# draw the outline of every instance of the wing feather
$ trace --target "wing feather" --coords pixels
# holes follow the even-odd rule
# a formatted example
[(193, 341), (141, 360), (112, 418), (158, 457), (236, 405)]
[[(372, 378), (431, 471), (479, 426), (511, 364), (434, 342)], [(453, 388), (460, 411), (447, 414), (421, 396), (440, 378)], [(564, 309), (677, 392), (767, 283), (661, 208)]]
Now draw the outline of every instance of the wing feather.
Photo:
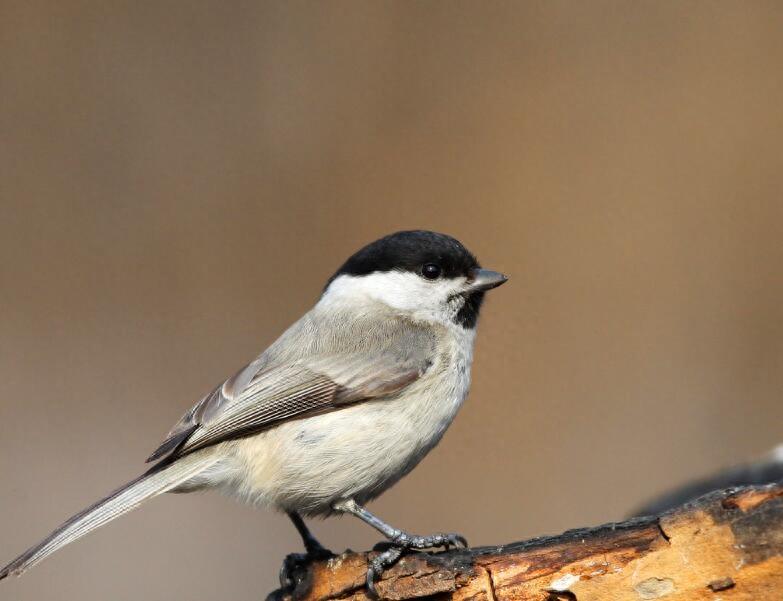
[[(385, 320), (353, 318), (338, 324), (331, 324), (308, 314), (290, 329), (262, 355), (216, 388), (187, 412), (147, 461), (152, 461), (170, 455), (180, 455), (227, 440), (258, 432), (286, 421), (340, 408), (349, 404), (392, 396), (417, 380), (433, 363), (435, 352), (435, 341), (432, 332), (395, 316)], [(324, 342), (331, 333), (332, 339)]]

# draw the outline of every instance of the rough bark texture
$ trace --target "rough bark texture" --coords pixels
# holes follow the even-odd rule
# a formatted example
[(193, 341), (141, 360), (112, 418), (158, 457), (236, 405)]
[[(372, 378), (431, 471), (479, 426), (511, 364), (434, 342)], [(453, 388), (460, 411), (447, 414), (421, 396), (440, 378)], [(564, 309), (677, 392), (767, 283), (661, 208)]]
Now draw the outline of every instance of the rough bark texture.
[[(434, 554), (417, 553), (404, 556), (377, 584), (382, 597), (397, 601), (432, 596), (442, 599), (486, 601), (642, 601), (662, 598), (668, 601), (783, 600), (783, 484), (717, 491), (659, 516), (635, 518), (628, 521), (500, 546), (457, 550)], [(346, 553), (336, 558), (310, 564), (298, 576), (298, 584), (293, 592), (276, 591), (269, 596), (280, 601), (367, 600), (364, 583), (369, 553)]]

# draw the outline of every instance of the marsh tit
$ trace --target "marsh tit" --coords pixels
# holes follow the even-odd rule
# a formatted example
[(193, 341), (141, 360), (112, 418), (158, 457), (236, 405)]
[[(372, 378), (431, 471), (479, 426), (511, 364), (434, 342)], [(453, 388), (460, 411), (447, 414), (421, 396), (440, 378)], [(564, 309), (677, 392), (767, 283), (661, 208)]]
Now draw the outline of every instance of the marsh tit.
[[(403, 231), (382, 238), (357, 251), (330, 277), (316, 305), (279, 337), (267, 350), (207, 395), (183, 416), (147, 461), (156, 462), (148, 471), (74, 516), (0, 571), (0, 578), (20, 574), (63, 546), (164, 492), (179, 493), (215, 489), (253, 505), (272, 507), (290, 515), (310, 555), (328, 554), (308, 531), (302, 517), (352, 514), (380, 531), (391, 543), (370, 564), (366, 580), (372, 593), (376, 577), (406, 550), (465, 544), (463, 537), (451, 533), (417, 537), (390, 526), (363, 507), (411, 471), (440, 440), (468, 393), (477, 321), (485, 292), (506, 282), (506, 275), (481, 268), (475, 257), (454, 237), (427, 231)], [(287, 582), (290, 566), (284, 566), (282, 581)]]

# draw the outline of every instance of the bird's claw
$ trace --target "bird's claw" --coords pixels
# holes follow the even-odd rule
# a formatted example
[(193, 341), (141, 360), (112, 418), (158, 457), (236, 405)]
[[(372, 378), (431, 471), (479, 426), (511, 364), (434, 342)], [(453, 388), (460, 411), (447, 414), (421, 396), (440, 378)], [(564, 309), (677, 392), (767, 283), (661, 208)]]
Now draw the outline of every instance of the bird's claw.
[(443, 547), (447, 550), (452, 547), (458, 548), (460, 547), (467, 548), (468, 544), (464, 536), (454, 533), (441, 533), (425, 536), (411, 535), (401, 531), (393, 540), (393, 544), (409, 549), (422, 549), (438, 547)]
[(306, 553), (292, 553), (286, 556), (280, 569), (279, 576), (281, 588), (289, 590), (293, 590), (301, 579), (302, 574), (306, 572), (307, 565), (315, 561), (329, 559), (336, 556), (331, 551), (323, 547), (311, 547)]
[(468, 544), (466, 539), (461, 535), (453, 533), (442, 533), (426, 536), (412, 535), (404, 532), (400, 532), (389, 541), (376, 545), (375, 550), (383, 550), (369, 562), (366, 580), (368, 594), (375, 599), (379, 599), (376, 582), (382, 575), (385, 569), (395, 564), (405, 550), (413, 549), (418, 550), (437, 547), (443, 547), (447, 550), (452, 547), (458, 548), (462, 547), (467, 548)]
[(376, 580), (381, 576), (386, 568), (394, 564), (400, 557), (405, 549), (399, 546), (392, 546), (387, 549), (375, 557), (370, 561), (367, 573), (366, 580), (367, 589), (369, 596), (375, 599), (380, 599), (375, 585)]

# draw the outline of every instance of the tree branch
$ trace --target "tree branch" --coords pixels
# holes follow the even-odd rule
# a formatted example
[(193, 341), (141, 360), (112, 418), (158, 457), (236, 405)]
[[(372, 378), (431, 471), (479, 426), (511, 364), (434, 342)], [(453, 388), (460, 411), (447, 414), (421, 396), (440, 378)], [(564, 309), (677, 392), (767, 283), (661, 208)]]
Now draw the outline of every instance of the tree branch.
[[(717, 491), (659, 516), (636, 518), (620, 523), (569, 531), (561, 535), (505, 545), (431, 554), (416, 553), (404, 556), (378, 583), (378, 590), (383, 598), (399, 601), (431, 596), (458, 601), (642, 601), (663, 598), (667, 601), (728, 600), (778, 601), (783, 599), (783, 484)], [(347, 552), (336, 558), (307, 565), (298, 576), (294, 592), (275, 591), (269, 597), (281, 601), (367, 600), (364, 584), (368, 558), (374, 554)]]

